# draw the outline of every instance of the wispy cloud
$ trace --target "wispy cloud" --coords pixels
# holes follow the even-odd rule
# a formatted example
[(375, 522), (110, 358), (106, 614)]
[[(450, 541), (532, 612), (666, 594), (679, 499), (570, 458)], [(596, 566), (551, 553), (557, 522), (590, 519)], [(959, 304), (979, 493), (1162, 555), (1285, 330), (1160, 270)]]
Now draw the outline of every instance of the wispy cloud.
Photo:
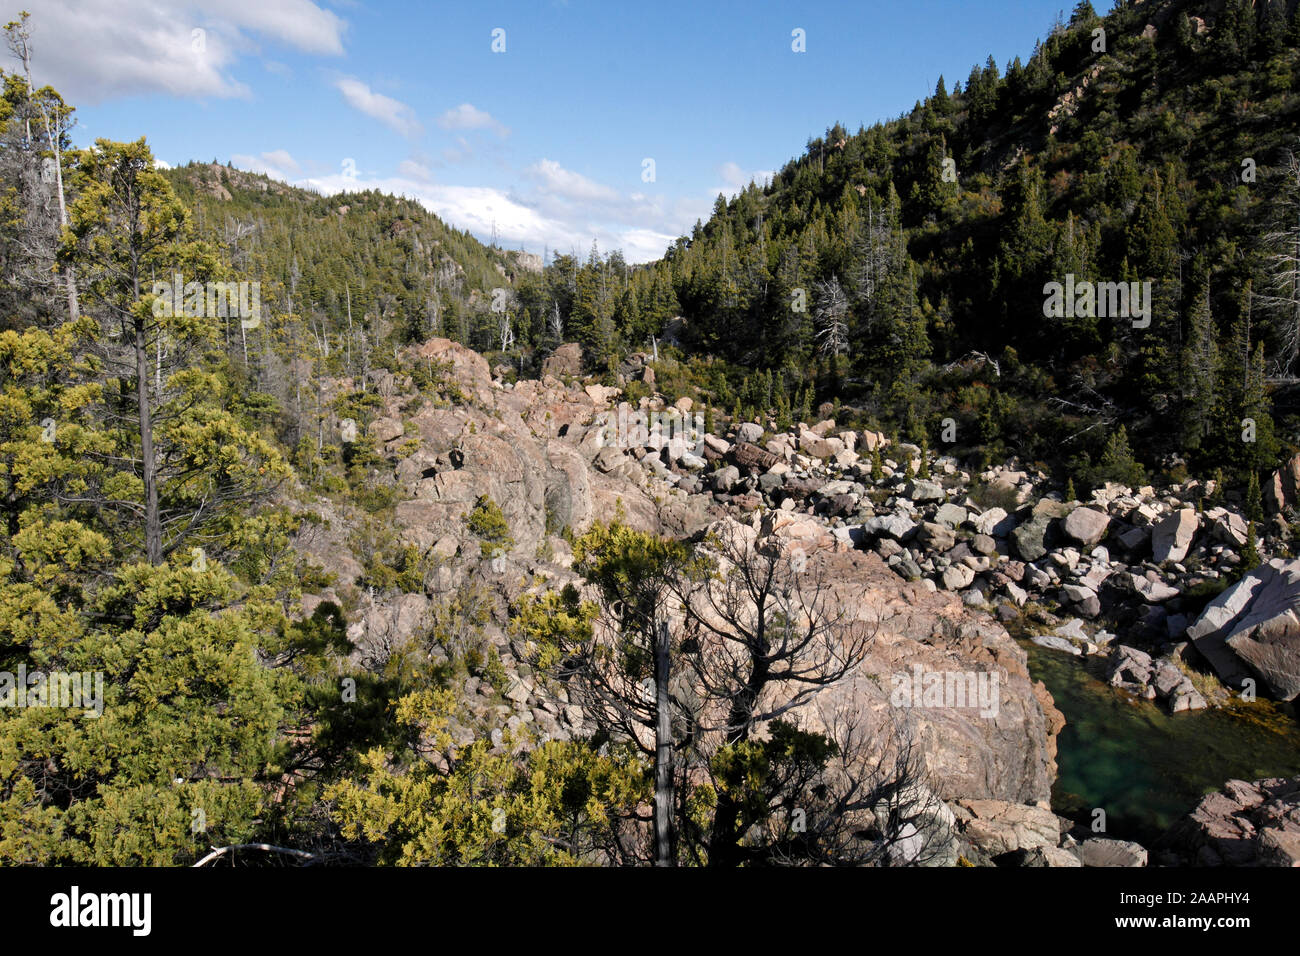
[(284, 148), (255, 155), (241, 154), (232, 154), (231, 163), (241, 169), (257, 173), (262, 173), (287, 182), (303, 173), (300, 165)]
[(490, 129), (503, 137), (509, 134), (509, 129), (485, 111), (480, 110), (469, 103), (463, 103), (458, 106), (448, 110), (438, 118), (437, 123), (442, 128), (450, 130), (467, 130)]
[(615, 202), (621, 199), (620, 194), (612, 188), (602, 185), (578, 173), (566, 169), (555, 161), (543, 158), (539, 162), (528, 168), (527, 173), (541, 185), (544, 191), (563, 198), (584, 201)]
[(379, 121), (404, 137), (415, 137), (423, 130), (411, 107), (395, 99), (371, 90), (368, 85), (354, 77), (346, 76), (337, 80), (335, 84), (348, 104), (358, 111)]

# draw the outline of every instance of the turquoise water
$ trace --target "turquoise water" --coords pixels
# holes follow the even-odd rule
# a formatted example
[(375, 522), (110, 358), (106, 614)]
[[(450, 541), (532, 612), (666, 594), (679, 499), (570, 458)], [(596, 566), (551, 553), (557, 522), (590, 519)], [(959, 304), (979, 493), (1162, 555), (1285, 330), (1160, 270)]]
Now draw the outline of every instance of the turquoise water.
[(1294, 706), (1259, 702), (1171, 716), (1154, 703), (1132, 700), (1104, 683), (1104, 661), (1092, 658), (1083, 660), (1021, 641), (1029, 655), (1031, 676), (1045, 683), (1068, 722), (1058, 737), (1058, 776), (1051, 799), (1056, 813), (1090, 824), (1094, 807), (1106, 810), (1107, 835), (1148, 843), (1194, 806), (1201, 796), (1219, 789), (1228, 778), (1253, 779), (1300, 774), (1300, 726)]

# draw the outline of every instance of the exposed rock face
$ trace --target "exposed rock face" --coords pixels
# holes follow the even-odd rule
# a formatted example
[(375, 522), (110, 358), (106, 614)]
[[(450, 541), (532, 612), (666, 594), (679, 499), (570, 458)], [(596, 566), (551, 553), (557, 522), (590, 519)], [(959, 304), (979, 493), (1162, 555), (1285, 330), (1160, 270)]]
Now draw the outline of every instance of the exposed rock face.
[(1162, 862), (1177, 865), (1218, 866), (1223, 865), (1300, 867), (1300, 778), (1271, 778), (1252, 782), (1229, 780), (1221, 791), (1204, 797), (1193, 811), (1172, 827), (1160, 841), (1158, 849)]
[(1282, 700), (1294, 700), (1300, 693), (1300, 561), (1273, 559), (1248, 574), (1209, 604), (1200, 617), (1187, 631), (1188, 636), (1225, 682), (1237, 687), (1246, 677), (1256, 677), (1270, 694)]
[(1264, 504), (1270, 514), (1276, 514), (1288, 507), (1295, 507), (1300, 501), (1300, 454), (1297, 454), (1284, 465), (1273, 473), (1263, 489)]
[[(1018, 850), (1033, 850), (1041, 848), (1057, 848), (1070, 825), (1045, 807), (997, 800), (957, 800), (955, 810), (963, 835), (971, 842), (993, 857)], [(1078, 867), (1079, 861), (1075, 857), (1073, 865)]]
[[(889, 739), (888, 727), (905, 730), (922, 749), (936, 795), (944, 799), (992, 799), (1018, 803), (1048, 801), (1055, 772), (1055, 736), (1065, 724), (1043, 685), (1030, 680), (1025, 652), (998, 623), (982, 615), (972, 616), (956, 595), (932, 592), (918, 583), (903, 584), (875, 554), (823, 550), (812, 557), (807, 568), (823, 573), (839, 605), (866, 621), (880, 620), (880, 629), (858, 674), (821, 694), (809, 712), (824, 721), (851, 715), (862, 720), (875, 739)], [(970, 680), (984, 674), (986, 688), (996, 686), (996, 705), (985, 708), (968, 699), (965, 706), (928, 706), (923, 699), (898, 694), (901, 687), (921, 673)]]
[(565, 376), (575, 377), (581, 374), (582, 368), (582, 356), (581, 347), (576, 343), (567, 343), (561, 345), (549, 356), (543, 361), (542, 370), (542, 378), (549, 377), (561, 378)]

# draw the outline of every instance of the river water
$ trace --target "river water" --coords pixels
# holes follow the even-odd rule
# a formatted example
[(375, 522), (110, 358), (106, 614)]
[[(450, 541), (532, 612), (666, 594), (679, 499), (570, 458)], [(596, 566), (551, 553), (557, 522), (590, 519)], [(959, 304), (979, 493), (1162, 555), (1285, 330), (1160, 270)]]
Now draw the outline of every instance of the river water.
[(1028, 653), (1031, 676), (1045, 683), (1068, 722), (1058, 738), (1058, 777), (1051, 797), (1055, 812), (1089, 825), (1096, 807), (1106, 811), (1106, 836), (1133, 839), (1146, 845), (1195, 805), (1201, 796), (1219, 789), (1228, 778), (1251, 779), (1300, 774), (1300, 722), (1295, 705), (1258, 701), (1251, 704), (1235, 703), (1230, 707), (1170, 715), (1160, 705), (1135, 700), (1104, 683), (1104, 659), (1074, 657), (1021, 640)]

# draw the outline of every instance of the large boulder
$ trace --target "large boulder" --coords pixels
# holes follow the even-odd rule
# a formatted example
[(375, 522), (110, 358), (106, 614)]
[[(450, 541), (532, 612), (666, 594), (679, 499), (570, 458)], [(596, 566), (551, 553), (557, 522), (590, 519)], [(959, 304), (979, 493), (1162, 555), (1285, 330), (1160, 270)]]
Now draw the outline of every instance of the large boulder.
[(976, 531), (991, 536), (1004, 537), (1009, 534), (1016, 524), (1014, 517), (1010, 517), (1006, 511), (999, 507), (993, 507), (974, 517), (971, 522)]
[(1294, 700), (1300, 693), (1300, 561), (1276, 558), (1254, 570), (1214, 599), (1187, 632), (1188, 637), (1226, 683), (1237, 686), (1247, 677), (1257, 677), (1270, 694), (1282, 700)]
[(1066, 536), (1084, 547), (1092, 547), (1104, 538), (1111, 523), (1111, 518), (1104, 512), (1088, 507), (1081, 507), (1075, 509), (1063, 519), (1062, 528)]
[(749, 469), (766, 470), (777, 464), (779, 460), (776, 455), (748, 441), (741, 441), (732, 449), (733, 459), (738, 466), (743, 469)]
[(870, 535), (883, 535), (893, 539), (902, 540), (908, 537), (916, 528), (916, 524), (904, 515), (895, 513), (870, 518), (863, 525), (865, 532)]
[(1167, 562), (1180, 562), (1186, 557), (1199, 523), (1196, 511), (1190, 508), (1183, 508), (1172, 513), (1155, 524), (1152, 530), (1152, 545), (1153, 559), (1158, 565)]
[(582, 371), (582, 353), (580, 345), (576, 343), (566, 343), (561, 345), (549, 356), (542, 363), (542, 377), (552, 376), (556, 378), (571, 377), (578, 377)]
[(1287, 507), (1295, 507), (1300, 501), (1300, 454), (1297, 454), (1273, 473), (1263, 490), (1264, 503), (1270, 514), (1277, 514)]
[[(924, 582), (903, 583), (874, 553), (823, 550), (809, 556), (807, 574), (819, 574), (826, 585), (824, 596), (844, 612), (863, 621), (876, 635), (861, 666), (798, 710), (807, 730), (853, 724), (870, 739), (882, 742), (881, 760), (892, 759), (886, 742), (903, 737), (924, 754), (931, 787), (941, 799), (991, 799), (1020, 804), (1049, 800), (1055, 769), (1055, 736), (1065, 724), (1045, 688), (1029, 676), (1026, 653), (1004, 629), (983, 615), (971, 616), (956, 593), (929, 590)], [(973, 691), (964, 706), (935, 705), (920, 692), (936, 674), (946, 687), (960, 681), (965, 687), (982, 673), (991, 679), (979, 686), (992, 691), (992, 707), (978, 706)]]
[(937, 501), (943, 500), (946, 496), (942, 486), (936, 482), (925, 480), (913, 479), (908, 481), (904, 490), (904, 495), (914, 502)]
[(1013, 530), (1010, 536), (1018, 555), (1027, 562), (1036, 561), (1046, 555), (1048, 550), (1048, 533), (1054, 518), (1046, 513), (1039, 513)]
[(1272, 778), (1255, 781), (1228, 780), (1221, 791), (1204, 796), (1198, 805), (1164, 835), (1157, 846), (1164, 863), (1213, 867), (1223, 865), (1300, 867), (1300, 782), (1299, 778)]

